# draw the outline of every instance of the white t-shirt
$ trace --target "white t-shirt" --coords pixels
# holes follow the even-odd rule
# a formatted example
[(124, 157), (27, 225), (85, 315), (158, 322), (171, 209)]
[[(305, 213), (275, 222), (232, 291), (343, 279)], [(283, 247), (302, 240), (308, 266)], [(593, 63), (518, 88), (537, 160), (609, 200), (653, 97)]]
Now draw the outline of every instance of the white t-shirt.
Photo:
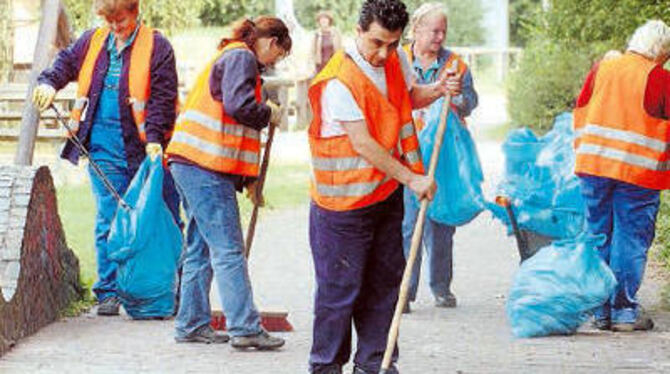
[[(322, 120), (321, 131), (321, 136), (325, 138), (343, 135), (346, 134), (340, 122), (360, 121), (365, 119), (361, 110), (350, 91), (342, 82), (337, 79), (332, 79), (327, 84), (321, 97), (322, 111), (321, 116)], [(363, 72), (374, 84), (384, 96), (387, 96), (386, 76), (384, 67), (374, 67), (363, 58), (358, 51), (354, 43), (350, 43), (345, 46), (344, 50), (352, 59)], [(407, 56), (403, 49), (399, 46), (398, 53), (401, 63), (401, 67), (406, 84), (409, 90), (413, 79), (413, 71), (411, 67)]]

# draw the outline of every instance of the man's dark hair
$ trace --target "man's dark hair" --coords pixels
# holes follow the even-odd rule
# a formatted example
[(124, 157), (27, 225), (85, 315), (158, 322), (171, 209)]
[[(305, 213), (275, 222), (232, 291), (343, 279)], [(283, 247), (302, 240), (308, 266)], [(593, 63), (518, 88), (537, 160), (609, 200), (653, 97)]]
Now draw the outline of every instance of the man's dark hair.
[(366, 0), (362, 6), (359, 17), (358, 23), (363, 31), (368, 31), (371, 24), (376, 21), (384, 28), (390, 31), (404, 30), (409, 20), (409, 15), (403, 2), (399, 0)]

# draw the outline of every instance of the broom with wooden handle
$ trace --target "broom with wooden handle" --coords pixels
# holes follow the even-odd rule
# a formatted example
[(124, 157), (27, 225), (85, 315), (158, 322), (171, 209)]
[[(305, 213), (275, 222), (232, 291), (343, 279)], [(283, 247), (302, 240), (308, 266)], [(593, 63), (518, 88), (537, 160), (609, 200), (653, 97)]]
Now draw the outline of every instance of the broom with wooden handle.
[[(408, 297), (408, 293), (410, 280), (414, 263), (415, 262), (421, 241), (425, 219), (429, 201), (424, 198), (421, 202), (417, 220), (412, 238), (410, 250), (400, 287), (400, 291), (391, 326), (388, 334), (386, 350), (383, 357), (380, 374), (385, 374), (390, 367), (394, 350), (398, 336), (402, 312)], [(433, 180), (438, 162), (438, 157), (446, 127), (449, 109), (451, 100), (451, 95), (445, 95), (437, 131), (435, 135), (434, 144), (429, 165), (428, 176)]]

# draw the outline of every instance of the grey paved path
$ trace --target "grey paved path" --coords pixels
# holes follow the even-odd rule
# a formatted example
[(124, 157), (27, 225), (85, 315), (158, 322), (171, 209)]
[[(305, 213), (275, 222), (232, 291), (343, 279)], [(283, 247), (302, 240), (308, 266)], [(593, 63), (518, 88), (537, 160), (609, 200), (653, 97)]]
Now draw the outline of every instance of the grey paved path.
[[(457, 232), (455, 242), (455, 275), (453, 290), (459, 301), (458, 309), (435, 309), (424, 282), (413, 313), (403, 319), (400, 340), (402, 374), (442, 373), (670, 373), (670, 315), (666, 312), (652, 311), (659, 327), (650, 333), (616, 334), (586, 329), (573, 336), (520, 340), (513, 339), (504, 312), (505, 297), (518, 262), (515, 243), (504, 235), (502, 226), (484, 214)], [(178, 345), (172, 341), (172, 321), (136, 322), (126, 318), (98, 318), (91, 314), (55, 323), (21, 342), (0, 361), (0, 373), (192, 373), (306, 373), (310, 338), (313, 273), (307, 238), (307, 204), (293, 210), (265, 213), (258, 229), (250, 266), (257, 302), (262, 309), (278, 306), (288, 309), (296, 332), (284, 334), (288, 344), (282, 351), (269, 353), (237, 352), (228, 346)], [(495, 183), (502, 159), (496, 143), (479, 143), (479, 149), (488, 178), (487, 191)], [(641, 292), (644, 304), (653, 308), (658, 301), (659, 281), (647, 279)]]

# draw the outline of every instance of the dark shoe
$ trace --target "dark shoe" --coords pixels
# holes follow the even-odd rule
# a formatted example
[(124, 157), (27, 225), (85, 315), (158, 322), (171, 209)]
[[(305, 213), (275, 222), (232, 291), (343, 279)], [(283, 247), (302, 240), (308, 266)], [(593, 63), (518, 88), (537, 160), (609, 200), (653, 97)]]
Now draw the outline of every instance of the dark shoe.
[(436, 296), (435, 299), (435, 305), (436, 307), (445, 308), (455, 308), (457, 305), (457, 301), (455, 297), (452, 293), (450, 293), (445, 296)]
[(402, 312), (404, 314), (410, 314), (411, 312), (410, 303), (411, 302), (407, 301), (404, 306)]
[(113, 296), (107, 298), (100, 302), (97, 311), (97, 315), (104, 316), (118, 316), (119, 314), (120, 302), (117, 296)]
[[(367, 371), (357, 366), (354, 366), (354, 368), (352, 372), (352, 374), (379, 374), (376, 372)], [(382, 373), (385, 374), (399, 374), (399, 372), (395, 366), (396, 365), (392, 365), (389, 369)], [(381, 369), (380, 372), (378, 373), (381, 373)]]
[(195, 343), (216, 344), (220, 344), (227, 343), (231, 338), (226, 334), (215, 330), (209, 325), (204, 325), (196, 330), (191, 334), (184, 337), (175, 337), (175, 341), (178, 343)]
[(271, 350), (276, 349), (284, 345), (285, 343), (284, 339), (277, 337), (270, 336), (264, 329), (263, 331), (256, 335), (246, 336), (236, 336), (232, 338), (231, 344), (234, 348), (239, 349), (255, 348), (258, 350)]
[(342, 368), (340, 365), (332, 364), (334, 365), (321, 366), (313, 367), (310, 372), (312, 374), (342, 374)]
[(599, 330), (603, 331), (607, 331), (611, 329), (611, 320), (607, 319), (594, 319), (592, 323), (592, 327)]
[(646, 331), (652, 330), (654, 326), (654, 321), (643, 312), (641, 312), (638, 317), (634, 323), (613, 323), (611, 327), (612, 331), (619, 332)]

